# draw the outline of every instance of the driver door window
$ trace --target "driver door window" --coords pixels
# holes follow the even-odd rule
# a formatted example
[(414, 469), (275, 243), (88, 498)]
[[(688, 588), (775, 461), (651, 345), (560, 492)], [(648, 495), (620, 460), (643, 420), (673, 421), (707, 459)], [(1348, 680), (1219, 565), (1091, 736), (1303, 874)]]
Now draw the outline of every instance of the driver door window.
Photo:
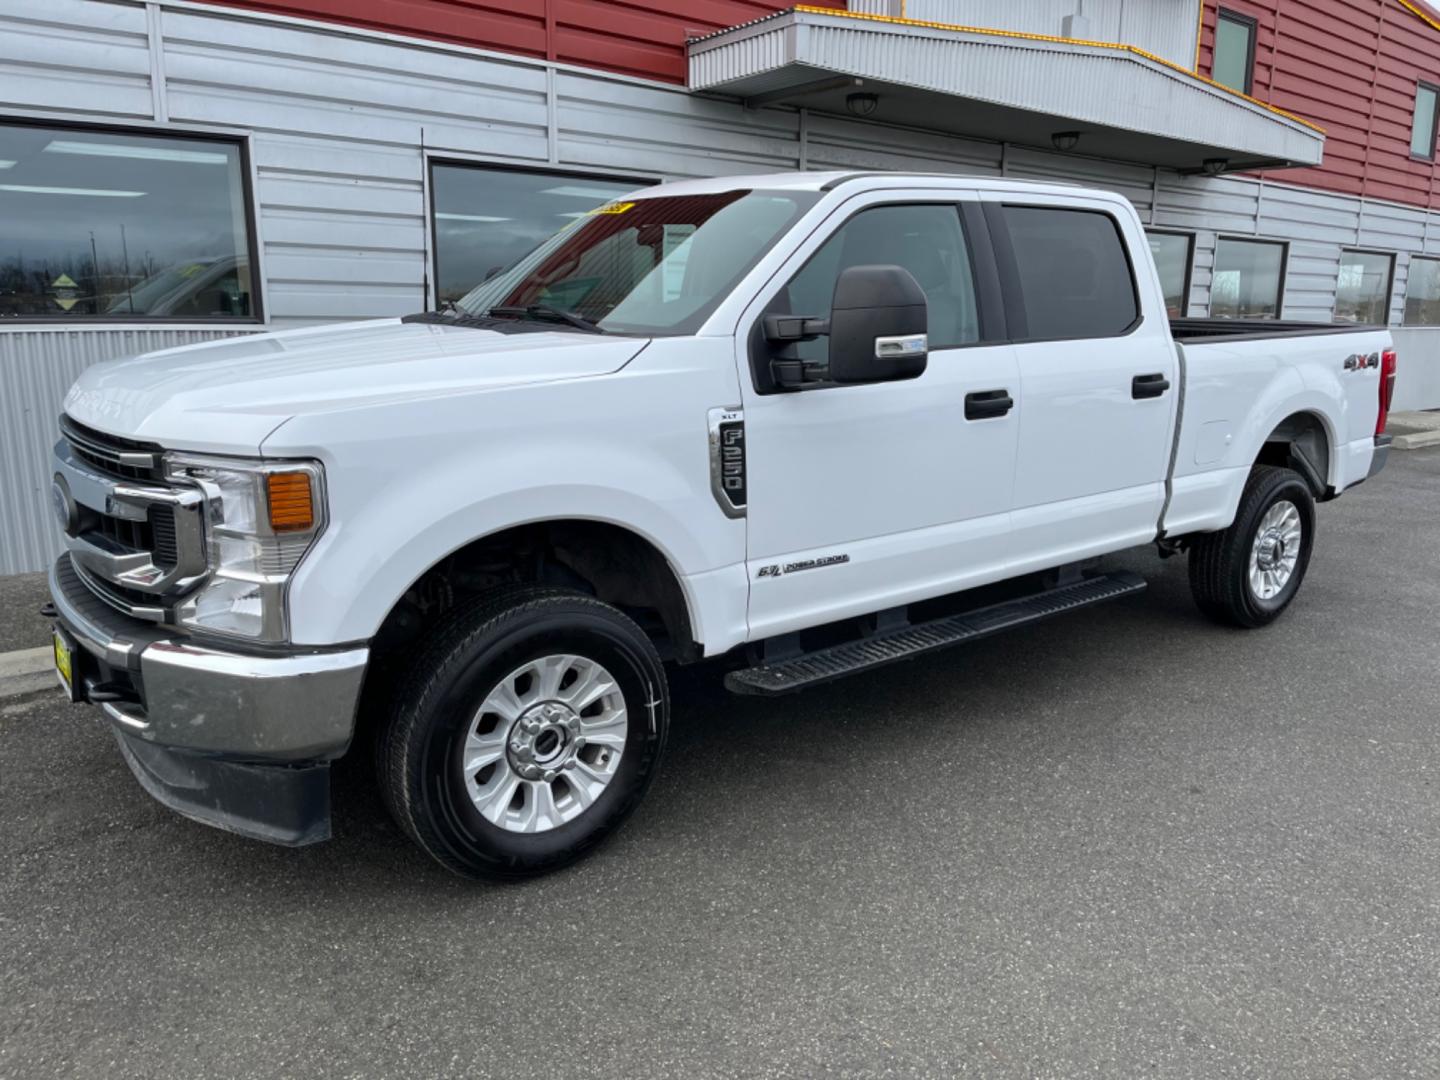
[[(925, 292), (928, 308), (929, 347), (933, 351), (977, 343), (980, 337), (972, 263), (956, 206), (948, 204), (878, 206), (858, 213), (833, 234), (779, 294), (771, 310), (828, 319), (836, 281), (843, 270), (860, 265), (898, 265), (909, 271)], [(796, 355), (805, 361), (825, 362), (828, 348), (827, 338), (797, 344)]]

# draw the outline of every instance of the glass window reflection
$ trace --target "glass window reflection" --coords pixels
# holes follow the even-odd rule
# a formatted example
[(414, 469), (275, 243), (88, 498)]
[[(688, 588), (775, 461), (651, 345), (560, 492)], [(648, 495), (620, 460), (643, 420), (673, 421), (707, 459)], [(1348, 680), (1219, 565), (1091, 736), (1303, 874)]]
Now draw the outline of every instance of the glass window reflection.
[(259, 314), (252, 274), (241, 146), (228, 141), (0, 123), (0, 318), (107, 319), (256, 319)]
[(457, 301), (476, 285), (513, 264), (562, 227), (585, 216), (587, 212), (622, 195), (652, 184), (653, 180), (582, 177), (439, 163), (432, 167), (432, 191), (437, 292), (438, 302)]

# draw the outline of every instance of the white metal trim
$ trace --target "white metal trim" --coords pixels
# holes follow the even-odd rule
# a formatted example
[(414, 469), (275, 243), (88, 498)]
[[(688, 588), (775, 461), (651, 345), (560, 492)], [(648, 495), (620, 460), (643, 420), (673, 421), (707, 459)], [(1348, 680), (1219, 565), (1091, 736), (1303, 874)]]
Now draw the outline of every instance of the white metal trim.
[(156, 122), (168, 123), (168, 106), (162, 14), (157, 2), (146, 3), (146, 20), (149, 57), (153, 117)]

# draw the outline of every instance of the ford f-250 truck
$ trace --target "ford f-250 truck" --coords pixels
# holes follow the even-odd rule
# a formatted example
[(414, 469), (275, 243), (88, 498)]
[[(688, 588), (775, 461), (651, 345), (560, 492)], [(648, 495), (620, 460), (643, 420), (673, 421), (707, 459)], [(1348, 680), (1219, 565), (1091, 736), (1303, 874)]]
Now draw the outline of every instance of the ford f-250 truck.
[(680, 182), (651, 188), (594, 210), (442, 312), (205, 343), (92, 367), (69, 392), (55, 455), (53, 500), (69, 546), (51, 572), (57, 667), (73, 700), (100, 704), (139, 783), (165, 804), (202, 822), (287, 845), (329, 836), (329, 764), (352, 748), (373, 748), (383, 795), (403, 830), (445, 867), (473, 877), (514, 878), (566, 865), (618, 828), (655, 777), (671, 717), (665, 665), (724, 656), (728, 688), (747, 695), (784, 693), (1142, 589), (1133, 573), (1098, 571), (1095, 557), (1143, 544), (1188, 554), (1193, 595), (1207, 616), (1250, 629), (1271, 622), (1295, 598), (1313, 549), (1316, 508), (1380, 470), (1396, 358), (1384, 329), (1168, 318), (1139, 217), (1123, 197), (1074, 187), (928, 175), (805, 173)]

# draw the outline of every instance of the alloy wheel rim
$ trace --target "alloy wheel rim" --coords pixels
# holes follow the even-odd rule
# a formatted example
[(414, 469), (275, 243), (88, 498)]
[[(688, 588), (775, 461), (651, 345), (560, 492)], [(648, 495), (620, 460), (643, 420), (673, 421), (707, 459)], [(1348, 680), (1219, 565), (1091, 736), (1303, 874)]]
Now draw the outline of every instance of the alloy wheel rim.
[(604, 666), (588, 658), (571, 654), (556, 654), (534, 659), (515, 669), (491, 689), (471, 719), (458, 751), (467, 792), (477, 812), (493, 825), (514, 833), (544, 833), (579, 817), (601, 796), (613, 779), (624, 751), (628, 725), (626, 701), (618, 682)]
[(1273, 599), (1283, 591), (1293, 576), (1299, 559), (1303, 538), (1303, 526), (1298, 508), (1288, 500), (1279, 500), (1266, 511), (1257, 528), (1249, 555), (1248, 575), (1250, 588), (1258, 599), (1267, 601)]

